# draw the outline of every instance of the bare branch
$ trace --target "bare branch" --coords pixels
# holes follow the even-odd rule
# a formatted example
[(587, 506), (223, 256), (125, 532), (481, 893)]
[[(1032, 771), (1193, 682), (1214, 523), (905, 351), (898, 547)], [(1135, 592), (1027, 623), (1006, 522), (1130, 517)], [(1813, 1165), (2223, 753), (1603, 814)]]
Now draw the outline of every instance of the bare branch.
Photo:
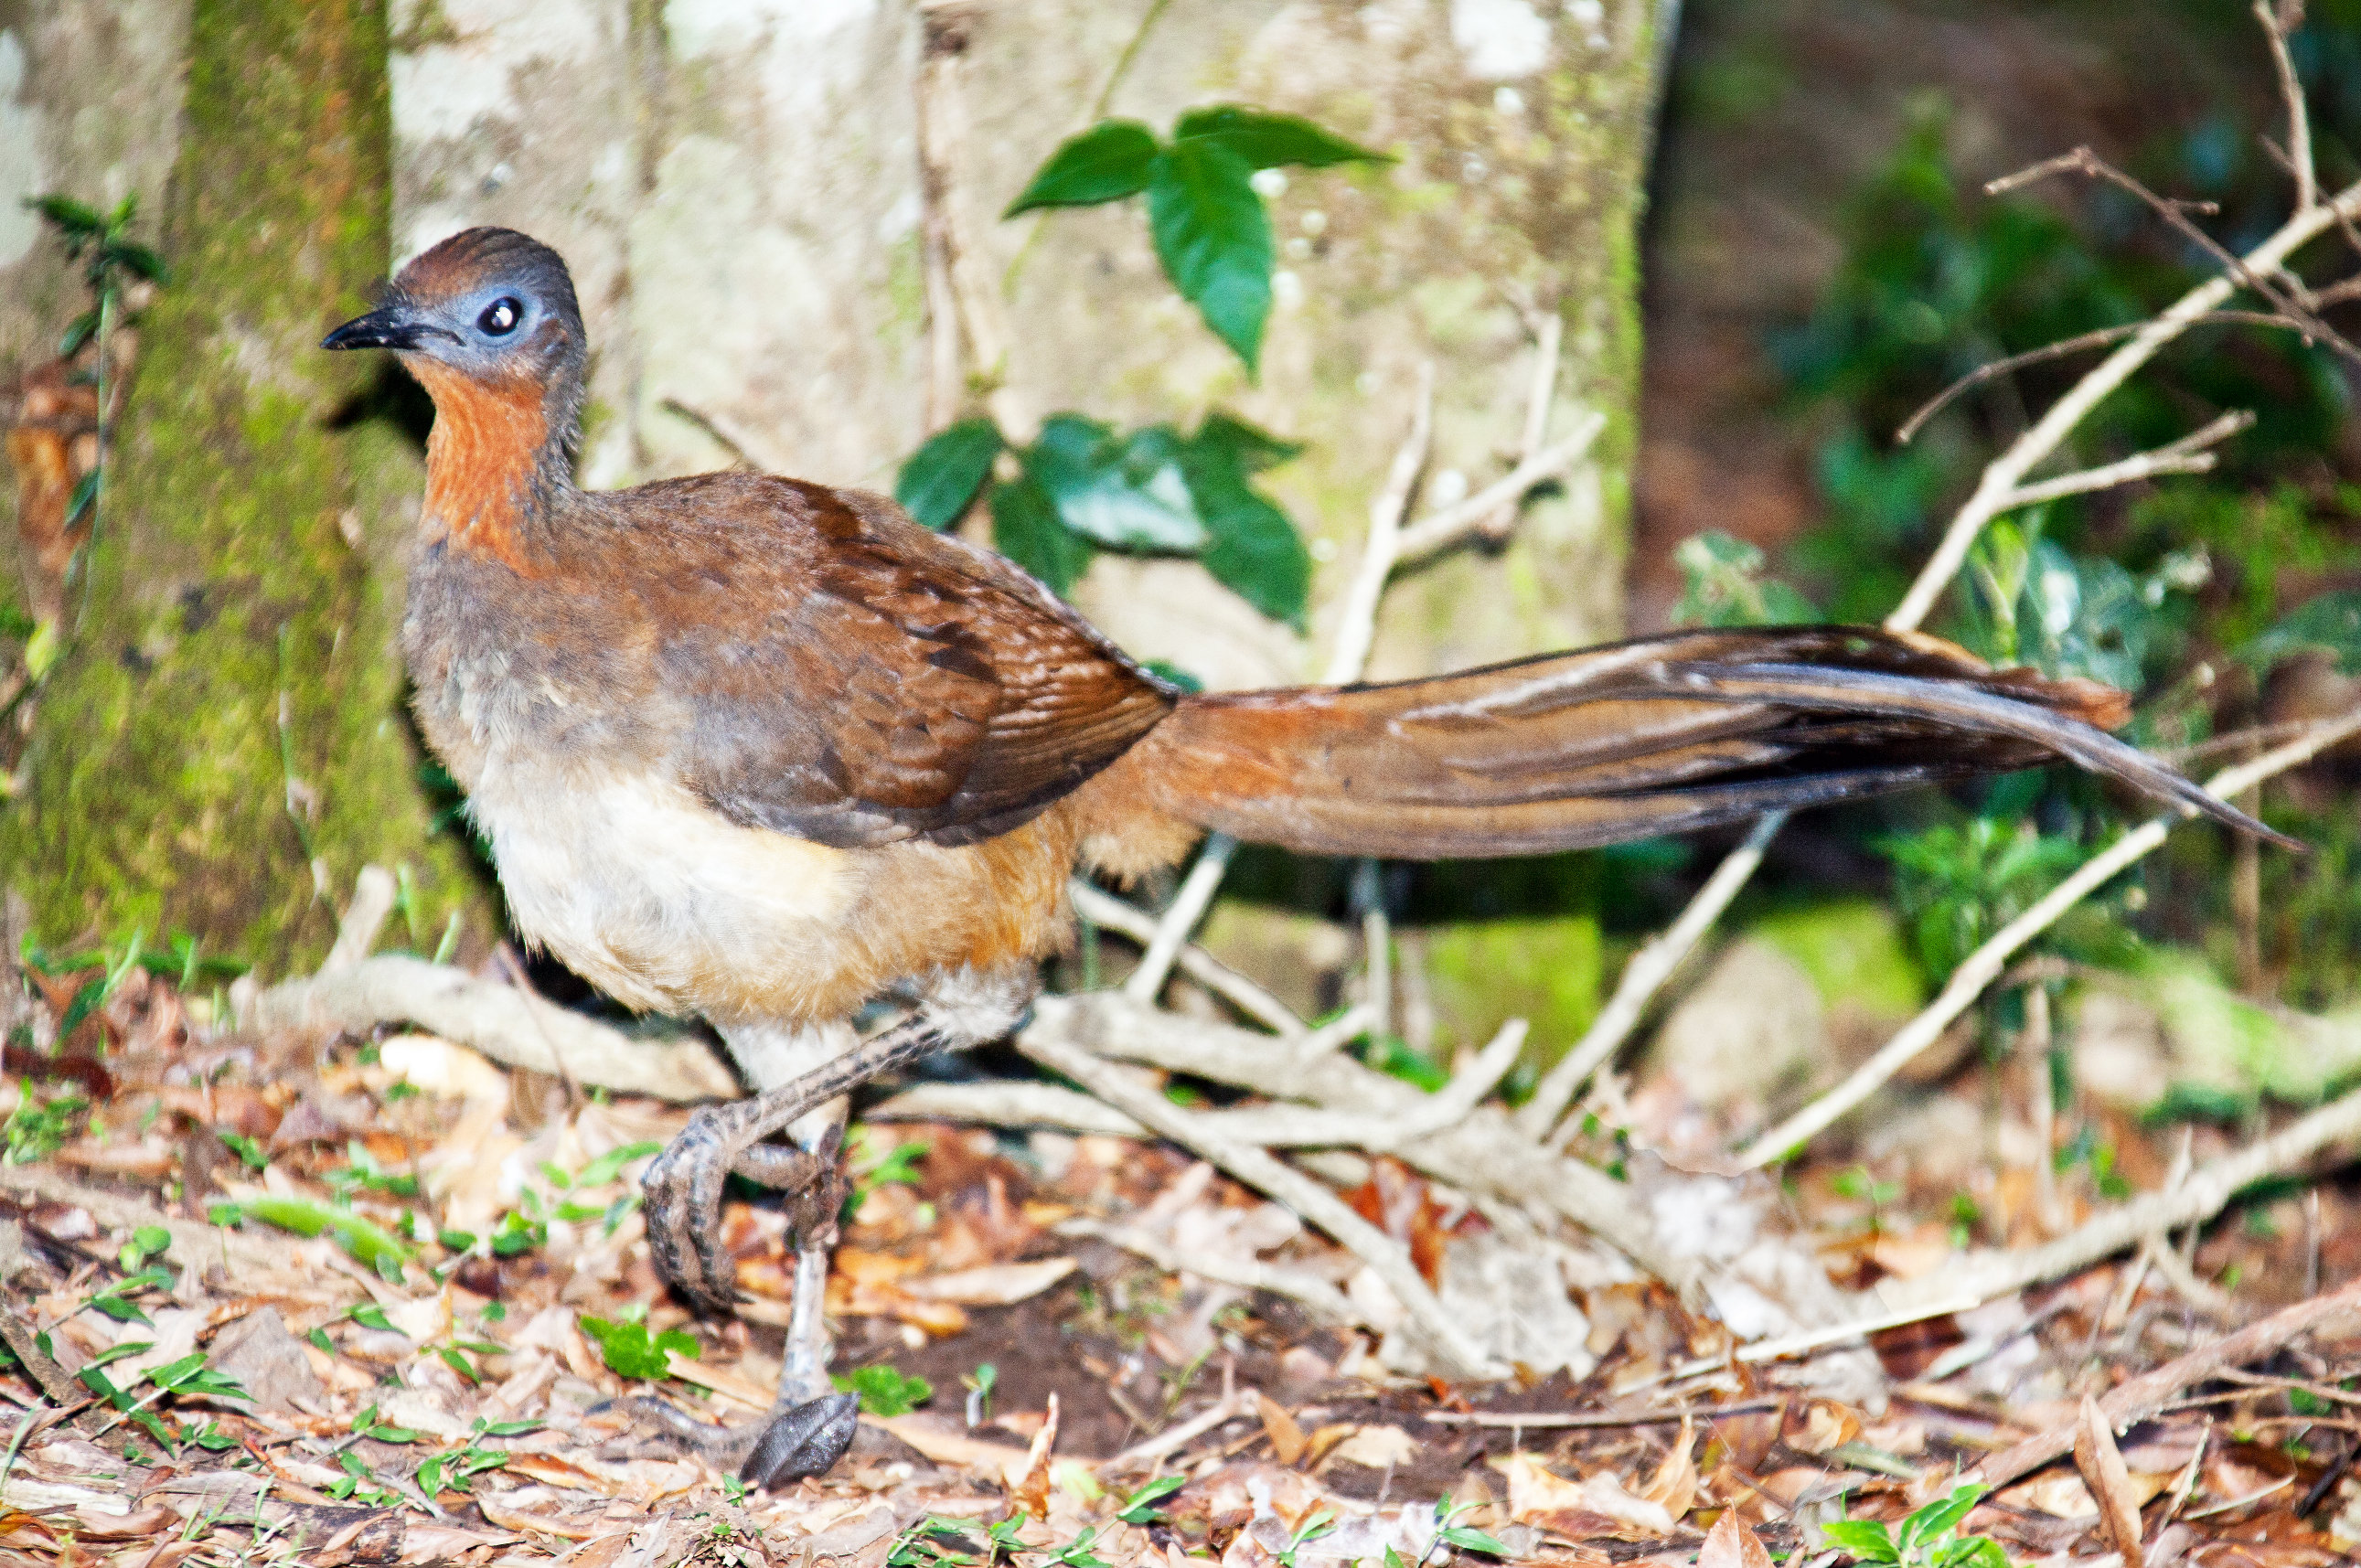
[[(2163, 843), (2171, 826), (2187, 817), (2176, 812), (2149, 820), (2096, 856), (1978, 948), (1959, 967), (1936, 1000), (1897, 1032), (1884, 1047), (1828, 1093), (1751, 1143), (1739, 1156), (1741, 1165), (1752, 1168), (1783, 1157), (1864, 1101), (1936, 1039), (2005, 969), (2009, 958), (2082, 899)], [(2311, 734), (2219, 774), (2205, 786), (2210, 794), (2226, 800), (2267, 778), (2304, 762), (2336, 741), (2361, 729), (2361, 708), (2315, 727)]]
[[(1291, 1010), (1252, 980), (1224, 964), (1198, 946), (1183, 945), (1177, 957), (1178, 970), (1287, 1039), (1301, 1038), (1308, 1027)], [(1070, 895), (1077, 912), (1093, 924), (1144, 944), (1152, 942), (1158, 931), (1157, 917), (1078, 877), (1070, 883)]]
[(2255, 0), (2253, 9), (2267, 38), (2289, 123), (2287, 159), (2296, 182), (2296, 211), (2309, 211), (2319, 200), (2306, 100), (2289, 49), (2288, 33), (2301, 24), (2301, 5), (2291, 6), (2291, 16), (2283, 19), (2268, 0)]
[(248, 1028), (321, 1028), (363, 1032), (386, 1023), (412, 1022), (502, 1063), (676, 1102), (736, 1098), (737, 1080), (699, 1039), (660, 1041), (636, 1038), (513, 987), (485, 981), (460, 970), (400, 955), (381, 955), (306, 979), (286, 981), (260, 992), (240, 1022)]
[[(2189, 327), (2221, 307), (2237, 289), (2235, 278), (2221, 274), (2196, 287), (2147, 323), (2084, 377), (1986, 468), (1976, 490), (1956, 514), (1942, 541), (1886, 625), (1894, 630), (1916, 630), (1960, 569), (1976, 538), (2029, 472), (2052, 455), (2092, 410)], [(2343, 190), (2332, 202), (2298, 214), (2243, 258), (2245, 269), (2276, 269), (2299, 247), (2344, 217), (2349, 220), (2361, 207), (2361, 182)]]
[[(2122, 341), (2145, 330), (2149, 323), (2143, 320), (2081, 334), (2034, 349), (1990, 362), (1959, 378), (1916, 411), (1894, 433), (1896, 444), (1908, 444), (1933, 417), (1960, 396), (1988, 380), (2033, 366)], [(2244, 324), (2288, 330), (2301, 330), (2283, 317), (2268, 312), (2217, 311), (2208, 313), (2189, 324)], [(2348, 297), (2337, 291), (2361, 280), (2352, 280), (2314, 295), (2315, 306)]]
[(1404, 530), (1398, 543), (1397, 557), (1403, 562), (1435, 553), (1480, 530), (1484, 521), (1541, 483), (1561, 477), (1579, 462), (1605, 427), (1605, 416), (1593, 410), (1582, 415), (1570, 436), (1542, 450), (1519, 464), (1509, 475), (1458, 502), (1434, 511)]
[(1363, 1259), (1395, 1295), (1437, 1359), (1459, 1376), (1488, 1378), (1505, 1374), (1447, 1312), (1410, 1258), (1407, 1248), (1366, 1221), (1325, 1185), (1292, 1168), (1264, 1149), (1224, 1137), (1195, 1114), (1172, 1104), (1151, 1082), (1037, 1027), (1018, 1036), (1018, 1048), (1033, 1059), (1071, 1079), (1161, 1136), (1188, 1148), (1238, 1180), (1279, 1201)]
[(2109, 464), (2021, 486), (2002, 502), (2000, 510), (2013, 510), (2071, 495), (2119, 487), (2164, 474), (2209, 472), (2216, 465), (2216, 454), (2205, 449), (2253, 425), (2256, 416), (2249, 411), (2231, 411), (2166, 446)]
[[(1652, 999), (1686, 959), (1758, 867), (1768, 844), (1787, 820), (1784, 813), (1772, 813), (1757, 820), (1742, 846), (1727, 857), (1672, 926), (1651, 940), (1625, 964), (1611, 997), (1574, 1047), (1541, 1080), (1532, 1096), (1517, 1113), (1519, 1126), (1533, 1138), (1546, 1138), (1579, 1089), (1634, 1032)], [(1562, 1149), (1579, 1125), (1570, 1122), (1548, 1141), (1551, 1147)]]

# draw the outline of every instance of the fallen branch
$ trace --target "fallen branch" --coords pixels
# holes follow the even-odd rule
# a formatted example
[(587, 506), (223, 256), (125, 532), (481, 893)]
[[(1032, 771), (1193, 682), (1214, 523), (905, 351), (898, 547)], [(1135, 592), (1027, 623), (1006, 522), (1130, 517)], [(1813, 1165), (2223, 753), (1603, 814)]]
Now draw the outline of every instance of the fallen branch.
[(1191, 1150), (1239, 1181), (1280, 1202), (1362, 1258), (1388, 1286), (1409, 1316), (1404, 1327), (1415, 1326), (1445, 1367), (1457, 1376), (1490, 1379), (1506, 1374), (1461, 1330), (1414, 1266), (1405, 1246), (1366, 1221), (1325, 1185), (1292, 1168), (1263, 1148), (1230, 1139), (1166, 1099), (1156, 1086), (1075, 1045), (1034, 1027), (1019, 1035), (1016, 1044), (1027, 1057), (1071, 1079), (1161, 1136)]
[(2330, 1146), (2361, 1138), (2361, 1091), (2355, 1091), (2312, 1112), (2244, 1149), (2198, 1167), (2180, 1186), (2140, 1197), (2105, 1211), (2053, 1242), (2017, 1251), (1972, 1253), (1952, 1259), (1933, 1274), (1877, 1292), (1882, 1299), (1900, 1308), (1913, 1305), (1920, 1299), (1968, 1294), (1984, 1301), (2041, 1281), (2069, 1275), (2138, 1243), (2152, 1234), (2201, 1224), (2216, 1215), (2243, 1190), (2264, 1178), (2284, 1173)]
[(243, 1027), (261, 1031), (310, 1029), (364, 1032), (385, 1024), (406, 1022), (477, 1050), (500, 1063), (675, 1102), (736, 1098), (738, 1082), (707, 1046), (696, 1039), (642, 1040), (513, 987), (477, 978), (464, 970), (406, 956), (373, 957), (337, 970), (281, 983), (258, 993), (240, 1021)]
[[(2099, 1401), (2100, 1413), (2116, 1431), (2156, 1413), (2182, 1389), (2227, 1369), (2262, 1359), (2328, 1317), (2342, 1311), (2361, 1310), (2361, 1276), (2334, 1291), (2289, 1307), (2150, 1372), (2131, 1378)], [(1997, 1489), (2070, 1453), (2081, 1423), (2079, 1417), (2022, 1442), (1981, 1464), (1962, 1477)]]
[[(1315, 1055), (1274, 1050), (1268, 1036), (1162, 1013), (1112, 992), (1075, 997), (1043, 997), (1021, 1042), (1038, 1032), (1101, 1054), (1206, 1078), (1279, 1100), (1307, 1101), (1325, 1110), (1354, 1113), (1367, 1125), (1414, 1115), (1430, 1096), (1337, 1052)], [(1578, 1160), (1554, 1155), (1519, 1129), (1503, 1108), (1485, 1103), (1455, 1124), (1400, 1144), (1395, 1155), (1431, 1177), (1468, 1192), (1489, 1192), (1521, 1204), (1538, 1203), (1609, 1244), (1686, 1297), (1695, 1297), (1700, 1268), (1696, 1259), (1665, 1249), (1657, 1224), (1623, 1185)]]
[(1230, 1420), (1256, 1413), (1261, 1398), (1254, 1388), (1225, 1387), (1224, 1395), (1214, 1405), (1197, 1415), (1115, 1454), (1096, 1468), (1103, 1475), (1151, 1464)]
[[(1936, 1000), (1898, 1031), (1883, 1047), (1829, 1091), (1749, 1145), (1738, 1157), (1743, 1168), (1756, 1168), (1784, 1157), (1868, 1098), (1927, 1047), (2002, 974), (2010, 958), (2081, 900), (2162, 844), (2172, 826), (2187, 817), (2177, 811), (2149, 820), (2096, 856), (1970, 955), (1959, 967)], [(2225, 800), (2276, 774), (2304, 762), (2332, 744), (2361, 729), (2361, 709), (2356, 709), (2250, 762), (2224, 771), (2206, 784), (2207, 792)]]

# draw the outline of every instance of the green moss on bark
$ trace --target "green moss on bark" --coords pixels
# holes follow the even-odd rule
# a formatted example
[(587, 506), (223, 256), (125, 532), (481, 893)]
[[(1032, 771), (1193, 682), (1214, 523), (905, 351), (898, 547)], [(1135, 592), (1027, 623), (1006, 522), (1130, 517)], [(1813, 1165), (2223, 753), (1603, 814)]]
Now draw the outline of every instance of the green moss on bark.
[(418, 464), (401, 437), (379, 422), (355, 418), (376, 367), (316, 349), (324, 330), (364, 308), (389, 259), (390, 137), (384, 7), (368, 0), (200, 0), (192, 25), (184, 137), (173, 177), (164, 240), (177, 280), (150, 310), (91, 564), (90, 608), (69, 657), (44, 692), (17, 797), (0, 824), (0, 854), (48, 938), (182, 929), (279, 971), (323, 954), (362, 864), (408, 865), (418, 892), (415, 923), (430, 946), (458, 910), (479, 941), (491, 931), (488, 897), (456, 835), (432, 833), (393, 640)]

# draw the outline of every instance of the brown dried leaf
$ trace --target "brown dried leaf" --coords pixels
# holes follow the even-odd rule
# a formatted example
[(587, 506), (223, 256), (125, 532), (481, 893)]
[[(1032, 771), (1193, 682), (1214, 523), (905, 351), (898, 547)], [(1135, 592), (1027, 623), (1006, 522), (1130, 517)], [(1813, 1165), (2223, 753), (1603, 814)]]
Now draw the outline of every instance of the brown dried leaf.
[(1270, 1441), (1274, 1454), (1281, 1464), (1292, 1466), (1304, 1455), (1308, 1442), (1300, 1425), (1283, 1408), (1267, 1398), (1256, 1395), (1257, 1410), (1262, 1425)]
[(1018, 1505), (1036, 1519), (1047, 1519), (1049, 1508), (1049, 1461), (1056, 1439), (1059, 1421), (1059, 1401), (1054, 1391), (1048, 1396), (1046, 1420), (1029, 1448), (1022, 1477), (1014, 1484), (1012, 1493)]
[(925, 1301), (969, 1306), (1006, 1306), (1039, 1294), (1074, 1271), (1078, 1263), (1070, 1256), (1030, 1262), (995, 1265), (908, 1279), (899, 1287), (908, 1295)]
[(1639, 1494), (1642, 1499), (1660, 1505), (1675, 1522), (1684, 1518), (1694, 1505), (1699, 1484), (1694, 1458), (1694, 1420), (1684, 1415), (1678, 1437), (1663, 1464)]
[(1772, 1557), (1752, 1530), (1740, 1518), (1734, 1509), (1724, 1509), (1708, 1534), (1697, 1558), (1697, 1568), (1773, 1568)]
[(2102, 1530), (2128, 1565), (2141, 1563), (2142, 1527), (2138, 1503), (2109, 1422), (2093, 1398), (2084, 1395), (2073, 1450), (2075, 1463), (2091, 1495), (2098, 1504)]

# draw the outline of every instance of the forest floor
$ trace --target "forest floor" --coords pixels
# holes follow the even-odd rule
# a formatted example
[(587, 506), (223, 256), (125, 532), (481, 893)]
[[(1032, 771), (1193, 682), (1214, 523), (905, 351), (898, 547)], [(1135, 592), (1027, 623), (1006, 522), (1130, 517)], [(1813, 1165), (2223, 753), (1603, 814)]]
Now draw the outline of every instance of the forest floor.
[[(1385, 1337), (1313, 1322), (1293, 1300), (1160, 1268), (1125, 1246), (1319, 1276), (1367, 1302), (1360, 1261), (1168, 1144), (870, 1120), (850, 1140), (855, 1206), (828, 1288), (840, 1372), (864, 1398), (855, 1448), (825, 1479), (752, 1492), (639, 1425), (626, 1397), (659, 1398), (703, 1420), (751, 1420), (771, 1398), (792, 1271), (775, 1204), (734, 1191), (726, 1216), (746, 1304), (734, 1319), (697, 1321), (672, 1301), (651, 1267), (634, 1179), (687, 1110), (507, 1070), (432, 1035), (247, 1034), (208, 1025), (209, 1006), (135, 969), (86, 1019), (66, 1017), (93, 975), (39, 976), (59, 1054), (12, 1051), (0, 1254), (14, 1365), (0, 1378), (0, 1566), (432, 1563), (2120, 1563), (2122, 1532), (2136, 1530), (2148, 1568), (2350, 1563), (2361, 1537), (2361, 1194), (2330, 1183), (2256, 1190), (2198, 1237), (1885, 1333), (1761, 1356), (1732, 1336), (1732, 1299), (1696, 1312), (1601, 1246), (1560, 1245), (1561, 1277), (1508, 1302), (1556, 1366), (1485, 1388), (1403, 1375)], [(2028, 1246), (2233, 1133), (2094, 1120), (2111, 1160), (2082, 1159), (2044, 1190), (2038, 1169), (1989, 1163), (1974, 1197), (1913, 1177), (1913, 1161), (1804, 1160), (1773, 1179), (1677, 1170), (1645, 1150), (1695, 1141), (1679, 1094), (1643, 1081), (1621, 1100), (1625, 1177), (1668, 1229), (1773, 1258), (1771, 1296), (1941, 1272), (1968, 1238)], [(1381, 1157), (1352, 1203), (1408, 1245), (1431, 1282), (1485, 1261), (1489, 1223), (1465, 1199)], [(1971, 1065), (1922, 1098), (1968, 1134), (1993, 1115), (1993, 1078)]]

